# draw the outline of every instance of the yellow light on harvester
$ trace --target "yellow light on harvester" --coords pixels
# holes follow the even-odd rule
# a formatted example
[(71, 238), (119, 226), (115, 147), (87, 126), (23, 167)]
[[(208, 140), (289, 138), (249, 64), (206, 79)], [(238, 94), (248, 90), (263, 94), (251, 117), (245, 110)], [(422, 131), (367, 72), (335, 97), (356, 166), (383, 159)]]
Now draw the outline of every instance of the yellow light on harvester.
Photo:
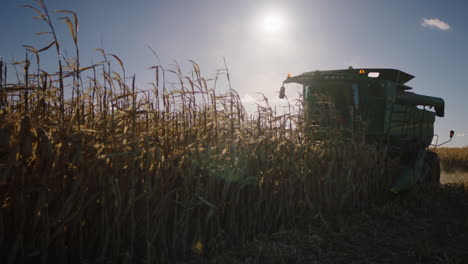
[(287, 78), (291, 78), (293, 76), (291, 74), (287, 74)]
[(359, 70), (359, 74), (365, 74), (365, 70), (361, 69)]

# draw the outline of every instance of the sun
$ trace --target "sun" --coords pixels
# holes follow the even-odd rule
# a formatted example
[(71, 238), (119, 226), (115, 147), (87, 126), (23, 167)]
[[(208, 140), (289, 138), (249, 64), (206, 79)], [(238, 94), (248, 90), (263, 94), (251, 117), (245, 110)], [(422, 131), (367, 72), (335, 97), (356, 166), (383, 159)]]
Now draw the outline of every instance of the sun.
[(262, 26), (263, 30), (267, 33), (277, 33), (282, 31), (284, 26), (284, 20), (282, 16), (280, 14), (276, 13), (268, 13), (263, 16), (262, 21)]

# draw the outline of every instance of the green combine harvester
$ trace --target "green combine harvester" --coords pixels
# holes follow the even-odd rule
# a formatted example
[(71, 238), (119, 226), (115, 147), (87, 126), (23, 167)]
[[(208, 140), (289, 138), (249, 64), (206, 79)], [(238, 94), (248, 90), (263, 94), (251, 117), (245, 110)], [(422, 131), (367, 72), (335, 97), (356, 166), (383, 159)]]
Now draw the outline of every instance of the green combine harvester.
[[(440, 162), (437, 154), (428, 150), (433, 140), (435, 116), (444, 117), (444, 100), (440, 98), (416, 94), (408, 91), (413, 89), (406, 85), (414, 76), (395, 69), (355, 69), (351, 67), (347, 70), (316, 71), (303, 73), (297, 76), (288, 76), (280, 90), (280, 98), (285, 98), (285, 89), (284, 84), (293, 83), (303, 84), (304, 114), (310, 128), (315, 131), (314, 136), (319, 140), (331, 135), (336, 136), (336, 132), (346, 140), (358, 134), (364, 135), (368, 142), (387, 144), (389, 154), (394, 157), (400, 157), (401, 171), (390, 190), (395, 193), (407, 190), (419, 182), (440, 183)], [(436, 146), (447, 143), (452, 139), (454, 132), (450, 130), (450, 139)]]

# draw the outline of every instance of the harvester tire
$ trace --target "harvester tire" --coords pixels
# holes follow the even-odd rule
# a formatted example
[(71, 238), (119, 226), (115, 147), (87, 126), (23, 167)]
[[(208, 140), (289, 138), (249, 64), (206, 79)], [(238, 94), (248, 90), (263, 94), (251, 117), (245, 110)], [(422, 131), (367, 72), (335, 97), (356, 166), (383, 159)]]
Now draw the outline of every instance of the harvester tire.
[(428, 152), (427, 155), (428, 159), (429, 167), (428, 175), (426, 175), (426, 180), (428, 183), (435, 184), (439, 184), (440, 182), (440, 160), (437, 154), (433, 152)]

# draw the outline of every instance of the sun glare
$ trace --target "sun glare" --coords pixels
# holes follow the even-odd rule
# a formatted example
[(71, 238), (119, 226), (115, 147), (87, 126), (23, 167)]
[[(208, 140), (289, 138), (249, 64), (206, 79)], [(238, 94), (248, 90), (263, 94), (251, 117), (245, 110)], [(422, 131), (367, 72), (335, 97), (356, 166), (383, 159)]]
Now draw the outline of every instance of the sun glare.
[(284, 21), (282, 17), (279, 14), (275, 13), (267, 13), (263, 18), (262, 22), (263, 30), (268, 33), (277, 33), (281, 31), (283, 29), (284, 25)]

